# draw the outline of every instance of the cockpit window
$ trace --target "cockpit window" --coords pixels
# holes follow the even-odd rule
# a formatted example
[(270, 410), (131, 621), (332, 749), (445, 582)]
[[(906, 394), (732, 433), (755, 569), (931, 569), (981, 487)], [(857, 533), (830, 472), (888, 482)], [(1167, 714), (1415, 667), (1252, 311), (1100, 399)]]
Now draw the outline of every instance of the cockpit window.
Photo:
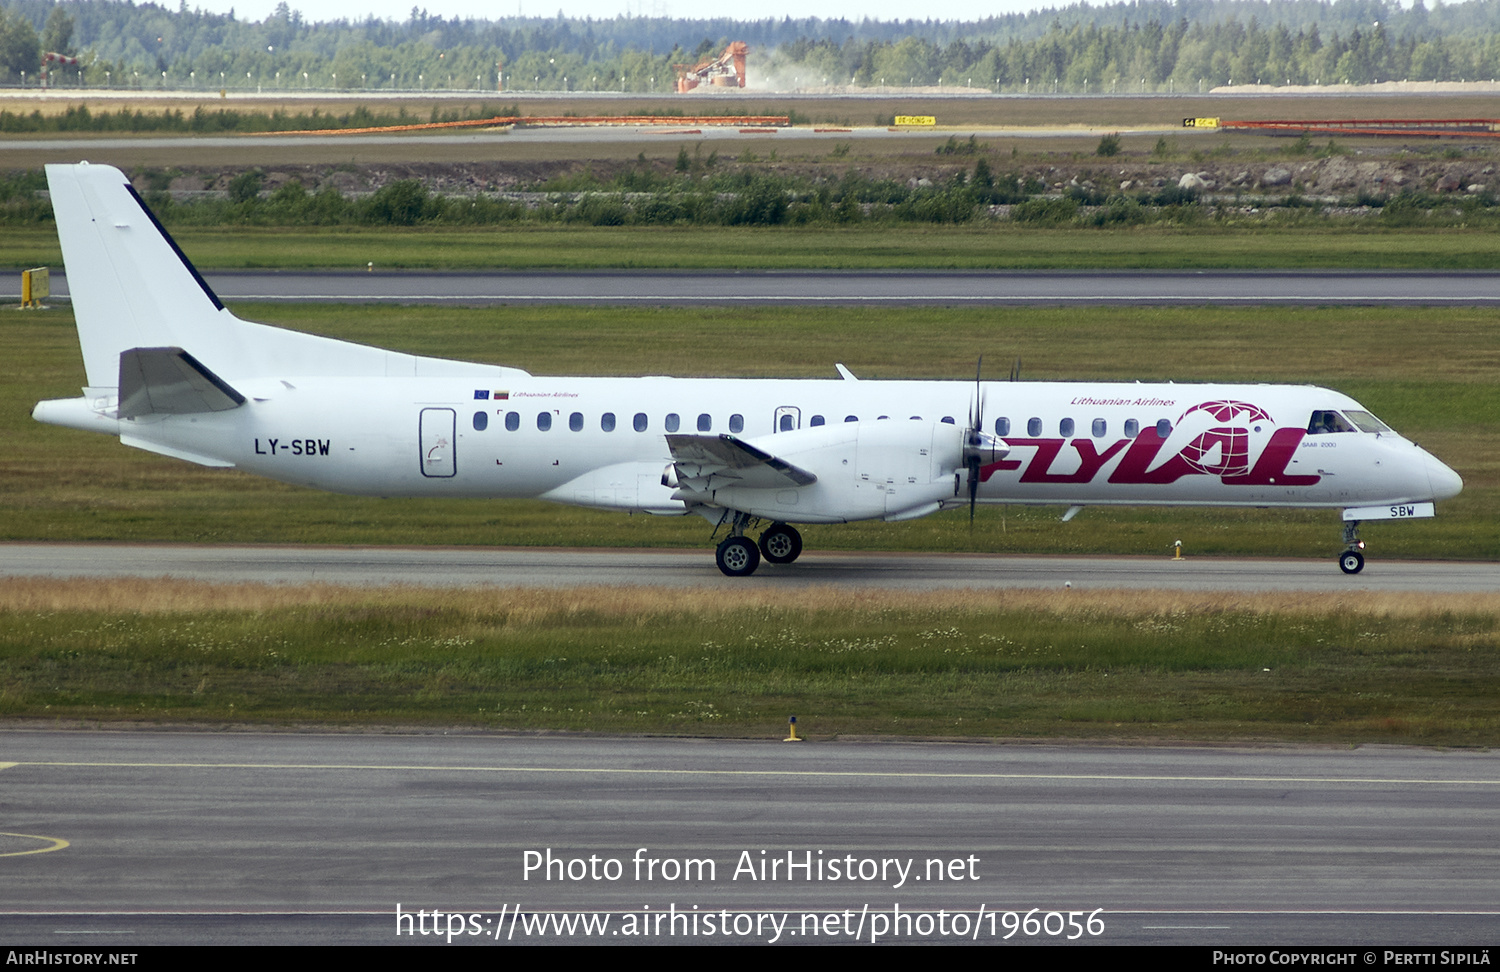
[(1356, 431), (1355, 427), (1340, 413), (1330, 410), (1319, 410), (1312, 413), (1308, 428), (1308, 434), (1352, 433)]
[(1387, 433), (1393, 431), (1369, 412), (1361, 410), (1346, 409), (1344, 414), (1360, 431), (1370, 433)]

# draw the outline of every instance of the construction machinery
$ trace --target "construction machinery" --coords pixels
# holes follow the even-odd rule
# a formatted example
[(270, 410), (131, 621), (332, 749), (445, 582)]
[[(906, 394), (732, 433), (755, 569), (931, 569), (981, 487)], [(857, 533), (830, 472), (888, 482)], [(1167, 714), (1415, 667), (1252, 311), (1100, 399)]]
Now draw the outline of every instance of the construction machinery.
[(745, 88), (746, 84), (746, 59), (749, 46), (744, 42), (731, 42), (718, 56), (694, 65), (678, 64), (672, 65), (676, 78), (676, 93), (687, 93), (706, 83), (715, 87)]

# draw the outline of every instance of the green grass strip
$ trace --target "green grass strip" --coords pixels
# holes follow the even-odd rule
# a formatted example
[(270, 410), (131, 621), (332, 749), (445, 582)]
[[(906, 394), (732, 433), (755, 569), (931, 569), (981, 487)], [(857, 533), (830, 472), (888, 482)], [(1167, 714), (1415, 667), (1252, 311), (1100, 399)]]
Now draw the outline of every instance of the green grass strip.
[(138, 581), (0, 582), (0, 717), (95, 723), (211, 723), (430, 726), (774, 737), (793, 714), (812, 738), (854, 735), (1492, 745), (1500, 741), (1500, 613), (1495, 597), (1375, 595), (1358, 606), (1333, 606), (1310, 596), (1163, 595), (1148, 607), (1129, 592), (865, 593), (826, 589), (749, 596), (722, 607), (695, 591), (588, 589), (537, 592), (296, 589)]

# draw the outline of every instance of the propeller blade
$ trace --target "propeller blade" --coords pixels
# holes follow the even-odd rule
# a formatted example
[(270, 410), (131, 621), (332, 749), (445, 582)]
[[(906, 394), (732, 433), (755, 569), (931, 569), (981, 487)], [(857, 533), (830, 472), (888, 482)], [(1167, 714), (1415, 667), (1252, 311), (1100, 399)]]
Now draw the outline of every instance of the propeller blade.
[(980, 471), (980, 462), (978, 457), (974, 456), (968, 461), (969, 481), (970, 520), (970, 527), (972, 531), (976, 510)]
[(983, 354), (978, 357), (976, 368), (976, 389), (974, 399), (975, 405), (971, 418), (970, 427), (974, 430), (982, 430), (983, 421), (982, 372)]

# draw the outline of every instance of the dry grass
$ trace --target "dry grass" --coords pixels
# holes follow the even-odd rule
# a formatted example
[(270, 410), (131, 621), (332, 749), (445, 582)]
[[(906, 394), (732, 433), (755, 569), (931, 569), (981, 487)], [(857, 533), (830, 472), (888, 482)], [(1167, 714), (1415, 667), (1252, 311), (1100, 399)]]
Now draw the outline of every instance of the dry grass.
[(29, 612), (85, 611), (132, 614), (275, 611), (307, 607), (372, 608), (443, 611), (459, 617), (505, 615), (510, 622), (544, 624), (563, 617), (584, 615), (615, 620), (667, 615), (701, 619), (763, 611), (856, 617), (891, 612), (915, 612), (969, 616), (1018, 611), (1067, 617), (1103, 617), (1125, 619), (1171, 615), (1228, 614), (1318, 616), (1337, 614), (1374, 618), (1416, 618), (1449, 615), (1500, 615), (1500, 594), (1368, 592), (1332, 605), (1327, 594), (1154, 591), (1146, 598), (1137, 590), (953, 590), (914, 592), (821, 586), (792, 590), (742, 590), (729, 600), (704, 589), (615, 586), (587, 586), (551, 589), (509, 589), (490, 587), (435, 589), (411, 586), (351, 587), (318, 583), (290, 586), (249, 583), (221, 584), (161, 578), (84, 579), (0, 578), (0, 611)]
[(791, 592), (742, 591), (731, 601), (710, 590), (586, 587), (552, 590), (293, 587), (158, 580), (0, 580), (0, 718), (83, 720), (112, 723), (415, 725), (734, 736), (758, 736), (793, 713), (820, 738), (844, 734), (1493, 745), (1500, 736), (1496, 659), (1500, 595), (1362, 595), (1355, 601), (1303, 594), (1258, 595), (1121, 591), (892, 592), (824, 587)]

